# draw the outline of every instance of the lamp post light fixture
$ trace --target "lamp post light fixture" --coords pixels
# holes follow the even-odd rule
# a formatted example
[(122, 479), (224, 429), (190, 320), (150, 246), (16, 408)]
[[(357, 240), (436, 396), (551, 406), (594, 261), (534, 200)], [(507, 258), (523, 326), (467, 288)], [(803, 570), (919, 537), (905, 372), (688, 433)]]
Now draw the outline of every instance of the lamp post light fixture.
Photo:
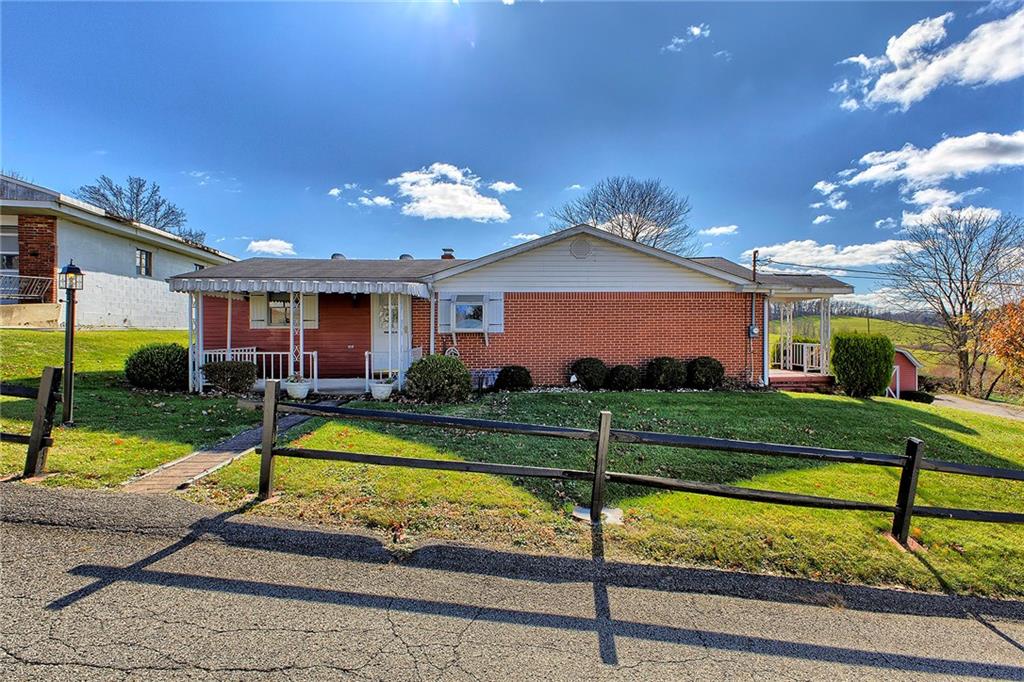
[(58, 288), (65, 291), (66, 314), (65, 331), (65, 351), (64, 358), (62, 423), (67, 426), (73, 426), (74, 357), (75, 309), (75, 292), (82, 289), (84, 285), (84, 275), (81, 269), (73, 263), (73, 258), (58, 274)]

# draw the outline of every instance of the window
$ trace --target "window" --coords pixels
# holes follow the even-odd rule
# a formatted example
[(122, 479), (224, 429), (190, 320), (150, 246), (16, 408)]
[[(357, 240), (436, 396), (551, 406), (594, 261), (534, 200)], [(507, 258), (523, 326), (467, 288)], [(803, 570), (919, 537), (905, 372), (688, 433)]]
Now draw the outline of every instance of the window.
[(266, 319), (268, 327), (286, 327), (290, 325), (290, 313), (291, 309), (290, 294), (286, 293), (269, 293), (267, 299), (267, 317)]
[(204, 269), (205, 269), (205, 265), (196, 263), (193, 263), (194, 271), (200, 271)]
[(4, 253), (0, 255), (0, 270), (10, 270), (17, 271), (19, 267), (18, 253)]
[(136, 274), (142, 276), (151, 277), (153, 273), (153, 254), (149, 251), (141, 249), (136, 249)]
[(453, 302), (454, 310), (454, 331), (484, 331), (484, 297), (480, 295), (456, 295)]

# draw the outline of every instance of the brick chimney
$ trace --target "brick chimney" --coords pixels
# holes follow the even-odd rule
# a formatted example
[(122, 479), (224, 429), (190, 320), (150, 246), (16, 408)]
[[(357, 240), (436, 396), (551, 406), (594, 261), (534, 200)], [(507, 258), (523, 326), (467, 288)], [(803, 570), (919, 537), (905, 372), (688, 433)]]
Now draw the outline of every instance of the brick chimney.
[(441, 258), (445, 260), (455, 259), (454, 249), (450, 248), (443, 248)]

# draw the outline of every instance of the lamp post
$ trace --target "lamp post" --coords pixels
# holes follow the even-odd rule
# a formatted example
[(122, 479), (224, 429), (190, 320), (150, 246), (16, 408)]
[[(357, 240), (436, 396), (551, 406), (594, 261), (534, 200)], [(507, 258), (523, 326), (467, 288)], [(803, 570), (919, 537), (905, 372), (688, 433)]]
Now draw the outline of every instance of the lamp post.
[(63, 392), (62, 423), (67, 426), (73, 426), (73, 398), (74, 382), (73, 365), (75, 322), (75, 292), (83, 288), (84, 282), (84, 276), (81, 269), (73, 263), (73, 259), (58, 273), (58, 288), (65, 291), (66, 314), (65, 333), (65, 348), (63, 378), (64, 383)]

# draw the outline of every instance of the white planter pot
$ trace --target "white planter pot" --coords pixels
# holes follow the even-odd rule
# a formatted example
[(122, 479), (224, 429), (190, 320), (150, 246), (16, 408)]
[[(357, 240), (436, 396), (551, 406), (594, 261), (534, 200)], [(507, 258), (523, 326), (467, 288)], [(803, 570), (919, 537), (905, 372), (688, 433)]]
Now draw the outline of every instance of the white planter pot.
[(391, 396), (393, 389), (393, 384), (375, 383), (370, 385), (372, 397), (376, 400), (386, 400)]
[(290, 397), (295, 400), (301, 400), (306, 398), (311, 388), (311, 382), (307, 381), (295, 382), (283, 381), (282, 386)]

